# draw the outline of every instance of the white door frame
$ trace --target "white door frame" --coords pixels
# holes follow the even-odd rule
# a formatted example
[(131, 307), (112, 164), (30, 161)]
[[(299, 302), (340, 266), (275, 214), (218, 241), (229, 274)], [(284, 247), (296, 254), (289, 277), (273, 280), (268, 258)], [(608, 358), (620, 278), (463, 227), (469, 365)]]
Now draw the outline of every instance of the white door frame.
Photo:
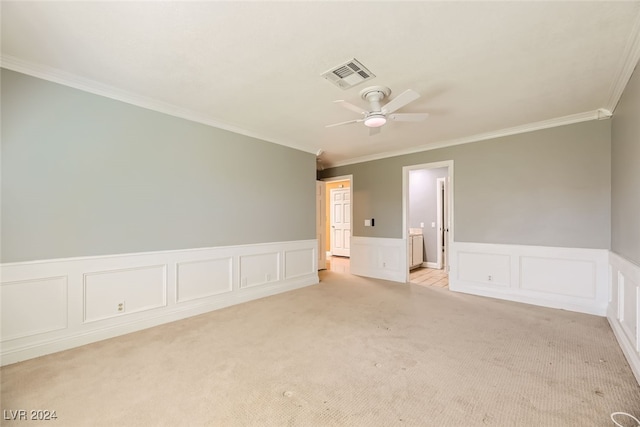
[[(353, 208), (354, 204), (353, 197), (353, 175), (349, 174), (350, 175), (345, 175), (327, 178), (321, 180), (326, 183), (330, 182), (341, 181), (349, 181), (349, 185), (350, 197), (351, 202), (350, 206), (351, 230), (352, 230), (351, 234), (353, 234)], [(327, 205), (330, 203), (329, 196), (329, 192), (325, 191), (327, 199), (326, 201)], [(330, 249), (326, 244), (326, 232), (324, 237), (325, 237), (324, 247), (329, 251)], [(326, 221), (329, 221), (328, 217)]]
[(326, 269), (326, 223), (326, 186), (324, 182), (316, 180), (316, 229), (317, 249), (318, 253), (317, 256), (318, 270), (322, 270)]
[(444, 253), (443, 250), (443, 236), (447, 235), (449, 229), (448, 210), (444, 204), (447, 200), (449, 195), (448, 192), (447, 177), (437, 178), (436, 182), (437, 218), (437, 228), (438, 232), (437, 243), (437, 268), (440, 269), (448, 267), (448, 245), (444, 245)]
[(403, 231), (402, 238), (405, 242), (406, 253), (405, 251), (406, 268), (404, 270), (404, 281), (409, 283), (409, 267), (410, 269), (408, 229), (409, 219), (409, 183), (410, 171), (416, 170), (440, 168), (444, 167), (448, 168), (448, 183), (447, 218), (445, 222), (449, 224), (449, 231), (446, 242), (447, 247), (450, 252), (454, 238), (454, 221), (450, 221), (454, 216), (453, 208), (454, 204), (454, 161), (451, 160), (436, 162), (407, 166), (403, 167), (402, 187)]

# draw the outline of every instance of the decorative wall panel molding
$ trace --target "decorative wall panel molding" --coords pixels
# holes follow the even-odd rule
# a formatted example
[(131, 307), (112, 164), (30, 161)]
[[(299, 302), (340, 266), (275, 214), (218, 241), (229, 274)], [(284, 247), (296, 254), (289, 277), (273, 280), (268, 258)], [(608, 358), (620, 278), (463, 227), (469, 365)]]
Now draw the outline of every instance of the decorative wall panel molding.
[[(11, 282), (3, 282), (0, 288), (1, 314), (1, 334), (2, 340), (18, 339), (63, 329), (67, 327), (67, 277), (47, 277)], [(35, 317), (33, 313), (39, 314)]]
[(176, 280), (176, 288), (177, 302), (185, 302), (200, 298), (217, 295), (224, 293), (231, 292), (233, 285), (233, 257), (224, 257), (224, 258), (190, 261), (177, 263)]
[(90, 322), (166, 306), (166, 265), (156, 265), (125, 269), (86, 273), (84, 275), (84, 322)]
[(624, 354), (627, 359), (638, 382), (640, 385), (640, 266), (612, 252), (609, 257), (610, 269), (609, 280), (609, 305), (607, 313), (607, 318)]
[(582, 260), (560, 259), (526, 256), (520, 256), (520, 282), (523, 289), (550, 293), (554, 293), (584, 298), (595, 298), (596, 288), (596, 260)]
[(359, 236), (352, 236), (351, 240), (350, 265), (350, 270), (352, 274), (388, 280), (405, 283), (407, 279), (408, 269), (407, 253), (408, 249), (408, 245), (407, 240), (403, 239), (361, 237)]
[(285, 253), (285, 278), (289, 279), (314, 273), (308, 269), (313, 267), (313, 261), (309, 258), (317, 255), (313, 250), (306, 248), (308, 249), (303, 249), (287, 251)]
[(608, 250), (593, 249), (546, 247), (455, 242), (450, 249), (450, 267), (449, 286), (451, 290), (461, 292), (580, 312), (605, 316), (608, 300)]
[(510, 266), (510, 256), (503, 254), (490, 254), (479, 252), (458, 252), (458, 271), (460, 280), (467, 282), (472, 282), (485, 284), (493, 287), (497, 286), (504, 287), (510, 286), (511, 271)]
[(232, 305), (318, 283), (317, 264), (317, 240), (286, 242), (76, 258), (1, 264), (0, 269), (2, 280), (0, 287), (2, 307), (1, 364), (5, 365), (200, 314)]
[(273, 281), (278, 281), (280, 277), (280, 252), (265, 253), (240, 256), (240, 288), (245, 288), (263, 285)]

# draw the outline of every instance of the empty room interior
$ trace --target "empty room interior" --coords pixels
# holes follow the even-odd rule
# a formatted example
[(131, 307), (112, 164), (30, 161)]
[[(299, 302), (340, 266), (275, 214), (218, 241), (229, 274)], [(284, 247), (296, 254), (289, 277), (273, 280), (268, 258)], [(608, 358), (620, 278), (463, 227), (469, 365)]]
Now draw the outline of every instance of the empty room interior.
[(640, 1), (474, 2), (434, 1), (119, 2), (5, 1), (1, 2), (0, 425), (126, 426), (191, 425), (238, 426), (640, 426)]

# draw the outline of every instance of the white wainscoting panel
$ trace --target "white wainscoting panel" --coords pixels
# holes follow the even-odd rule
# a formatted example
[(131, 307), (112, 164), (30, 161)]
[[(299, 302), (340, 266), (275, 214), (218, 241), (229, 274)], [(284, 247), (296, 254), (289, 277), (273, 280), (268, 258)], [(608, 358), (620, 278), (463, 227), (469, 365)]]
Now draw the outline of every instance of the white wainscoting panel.
[(488, 286), (509, 286), (510, 282), (510, 255), (480, 253), (474, 252), (459, 252), (458, 255), (459, 276), (461, 280), (468, 282), (483, 283)]
[(629, 340), (633, 342), (637, 342), (638, 332), (638, 309), (637, 311), (638, 301), (639, 287), (637, 283), (632, 280), (625, 278), (619, 285), (620, 298), (619, 313), (619, 321)]
[(0, 287), (2, 329), (0, 337), (1, 365), (9, 364), (196, 315), (232, 305), (318, 283), (317, 264), (317, 240), (310, 240), (208, 248), (75, 258), (1, 264), (0, 269), (2, 280)]
[(531, 290), (554, 294), (560, 294), (584, 298), (594, 298), (596, 289), (596, 261), (590, 261), (521, 256), (520, 261), (521, 288)]
[(609, 287), (610, 301), (607, 313), (607, 318), (639, 384), (640, 384), (640, 266), (637, 265), (615, 253), (611, 252), (609, 257), (610, 269), (611, 270)]
[(85, 322), (90, 322), (161, 307), (166, 305), (166, 265), (158, 265), (126, 269), (84, 273), (85, 317)]
[(262, 285), (270, 282), (279, 280), (280, 253), (276, 252), (270, 253), (246, 255), (240, 257), (240, 262), (241, 276), (240, 287), (245, 288)]
[(314, 262), (313, 258), (317, 254), (312, 250), (307, 248), (298, 250), (288, 251), (285, 252), (285, 278), (289, 279), (314, 273), (313, 272)]
[[(0, 287), (1, 315), (1, 335), (3, 339), (16, 339), (67, 328), (67, 277), (36, 278), (29, 280), (2, 283)], [(39, 315), (37, 316), (30, 315), (35, 312)]]
[(183, 302), (189, 301), (200, 298), (217, 295), (232, 291), (233, 281), (232, 257), (224, 257), (224, 258), (200, 260), (177, 263), (177, 276), (176, 280), (177, 292), (177, 302)]
[(455, 242), (450, 249), (450, 267), (449, 286), (450, 290), (544, 306), (605, 316), (609, 295), (607, 286), (608, 272), (608, 251), (596, 249), (546, 247), (514, 245), (507, 245)]
[(407, 258), (408, 244), (406, 239), (378, 238), (352, 236), (351, 241), (350, 264), (350, 270), (352, 274), (368, 277), (383, 279), (405, 283), (407, 277), (408, 267)]

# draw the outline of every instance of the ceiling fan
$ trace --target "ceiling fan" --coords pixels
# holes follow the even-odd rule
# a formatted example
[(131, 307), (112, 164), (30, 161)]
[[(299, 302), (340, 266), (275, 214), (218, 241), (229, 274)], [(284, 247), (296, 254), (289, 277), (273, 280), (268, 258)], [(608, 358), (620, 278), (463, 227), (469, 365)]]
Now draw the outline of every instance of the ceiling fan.
[(427, 113), (393, 113), (413, 101), (420, 97), (420, 94), (410, 89), (403, 92), (392, 100), (381, 106), (381, 101), (389, 97), (391, 91), (388, 87), (382, 86), (374, 86), (363, 89), (360, 93), (361, 98), (369, 102), (369, 111), (363, 109), (357, 106), (342, 100), (333, 101), (347, 109), (363, 115), (363, 118), (328, 125), (325, 127), (333, 127), (348, 124), (363, 122), (365, 126), (370, 127), (370, 136), (380, 132), (380, 128), (389, 120), (396, 121), (411, 121), (415, 122), (424, 120), (428, 117)]

